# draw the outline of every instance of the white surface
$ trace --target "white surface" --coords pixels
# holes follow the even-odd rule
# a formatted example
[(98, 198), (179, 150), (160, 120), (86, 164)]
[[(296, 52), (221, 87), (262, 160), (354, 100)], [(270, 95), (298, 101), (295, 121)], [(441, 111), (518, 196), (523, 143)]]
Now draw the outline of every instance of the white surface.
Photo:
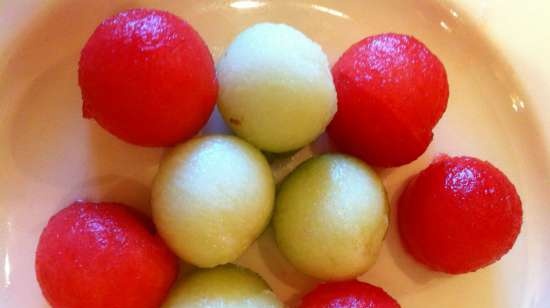
[[(104, 18), (119, 10), (143, 5), (171, 10), (191, 22), (206, 40), (217, 59), (239, 31), (254, 23), (262, 21), (285, 22), (304, 32), (322, 45), (332, 62), (352, 43), (366, 35), (390, 31), (413, 34), (426, 43), (441, 59), (448, 70), (451, 94), (448, 109), (435, 131), (434, 142), (420, 159), (402, 168), (380, 170), (391, 201), (395, 200), (406, 178), (425, 167), (436, 153), (465, 154), (487, 159), (504, 171), (516, 185), (524, 203), (525, 221), (521, 235), (513, 250), (498, 263), (475, 273), (453, 277), (432, 272), (419, 265), (403, 252), (393, 222), (378, 262), (362, 279), (380, 285), (400, 301), (403, 307), (545, 308), (550, 306), (550, 224), (549, 190), (550, 186), (548, 139), (550, 88), (548, 21), (550, 5), (547, 1), (462, 1), (474, 18), (465, 18), (463, 11), (453, 5), (431, 1), (275, 1), (271, 3), (252, 1), (154, 1), (66, 0), (52, 1), (23, 0), (0, 2), (0, 302), (2, 307), (46, 307), (34, 278), (33, 262), (35, 246), (40, 232), (50, 215), (74, 199), (109, 200), (124, 202), (147, 208), (150, 184), (163, 150), (132, 146), (117, 140), (92, 122), (82, 119), (80, 113), (81, 103), (76, 74), (79, 50), (95, 26)], [(315, 282), (292, 269), (282, 258), (273, 244), (272, 233), (269, 229), (241, 258), (240, 262), (261, 273), (278, 295), (292, 303)], [(273, 163), (276, 177), (280, 178), (294, 165), (312, 152), (325, 148), (321, 142), (287, 159), (280, 158)], [(208, 132), (224, 129), (217, 118), (207, 127)]]

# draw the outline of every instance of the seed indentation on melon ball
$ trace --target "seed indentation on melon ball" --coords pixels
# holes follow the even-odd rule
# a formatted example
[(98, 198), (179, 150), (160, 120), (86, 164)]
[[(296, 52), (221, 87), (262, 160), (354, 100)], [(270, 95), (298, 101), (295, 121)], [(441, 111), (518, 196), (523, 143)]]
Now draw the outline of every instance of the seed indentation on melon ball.
[(223, 118), (235, 133), (261, 149), (271, 152), (285, 152), (299, 148), (311, 142), (321, 134), (332, 118), (337, 108), (335, 90), (327, 58), (321, 47), (298, 30), (284, 24), (261, 23), (253, 26), (240, 33), (230, 45), (217, 65), (217, 75), (220, 87), (218, 105)]
[(368, 270), (376, 260), (388, 226), (388, 205), (385, 191), (379, 178), (371, 168), (357, 159), (348, 156), (333, 154), (329, 154), (312, 158), (301, 165), (284, 180), (277, 196), (273, 222), (277, 243), (282, 252), (297, 269), (308, 275), (325, 280), (343, 280), (353, 278)]
[(258, 237), (268, 222), (273, 208), (275, 189), (271, 170), (264, 156), (255, 148), (237, 137), (217, 135), (193, 139), (173, 149), (162, 162), (154, 182), (152, 192), (153, 217), (160, 234), (171, 248), (184, 260), (200, 267), (211, 267), (233, 261)]
[(213, 307), (236, 308), (283, 308), (282, 304), (277, 298), (265, 281), (257, 274), (247, 269), (231, 264), (227, 264), (210, 269), (201, 269), (191, 273), (189, 277), (185, 278), (175, 286), (162, 308), (208, 308)]

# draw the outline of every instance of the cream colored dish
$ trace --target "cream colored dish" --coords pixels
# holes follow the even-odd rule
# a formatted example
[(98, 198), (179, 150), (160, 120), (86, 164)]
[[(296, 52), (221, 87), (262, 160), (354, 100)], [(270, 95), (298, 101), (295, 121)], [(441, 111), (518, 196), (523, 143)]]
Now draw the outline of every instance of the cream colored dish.
[[(378, 170), (388, 191), (391, 208), (407, 178), (425, 167), (437, 153), (464, 154), (488, 160), (505, 172), (516, 185), (524, 204), (524, 227), (514, 248), (498, 263), (475, 273), (457, 276), (442, 275), (425, 269), (404, 253), (392, 222), (377, 264), (360, 279), (382, 286), (405, 307), (542, 308), (550, 306), (550, 208), (550, 86), (550, 24), (550, 3), (546, 1), (466, 0), (453, 2), (404, 0), (372, 1), (351, 0), (343, 1), (252, 1), (165, 1), (5, 0), (0, 6), (0, 306), (8, 308), (47, 307), (36, 282), (34, 272), (34, 253), (39, 234), (51, 215), (75, 199), (119, 201), (135, 205), (147, 213), (151, 182), (165, 149), (137, 147), (115, 139), (93, 122), (82, 119), (80, 94), (76, 74), (79, 52), (90, 33), (101, 20), (119, 10), (139, 6), (154, 7), (169, 10), (189, 21), (205, 38), (216, 60), (238, 32), (257, 22), (284, 22), (295, 27), (323, 46), (332, 64), (350, 44), (367, 35), (385, 32), (400, 32), (414, 35), (426, 43), (440, 58), (447, 68), (451, 92), (448, 109), (435, 130), (434, 142), (420, 158), (406, 167)], [(272, 230), (268, 228), (237, 262), (261, 274), (278, 296), (290, 305), (317, 282), (292, 269), (275, 247)], [(326, 138), (287, 158), (278, 158), (271, 164), (278, 180), (313, 153), (326, 150)], [(216, 113), (203, 132), (208, 133), (228, 131)]]

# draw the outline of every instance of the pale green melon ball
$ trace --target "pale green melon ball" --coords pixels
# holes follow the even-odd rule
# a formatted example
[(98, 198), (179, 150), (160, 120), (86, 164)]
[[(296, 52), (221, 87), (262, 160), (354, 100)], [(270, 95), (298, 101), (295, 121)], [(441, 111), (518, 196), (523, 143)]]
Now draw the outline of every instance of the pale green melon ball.
[(217, 65), (217, 73), (220, 89), (218, 101), (219, 110), (226, 122), (236, 134), (247, 140), (259, 148), (271, 152), (285, 152), (299, 148), (311, 142), (321, 134), (332, 118), (337, 109), (335, 89), (327, 58), (321, 47), (296, 29), (284, 24), (261, 23), (253, 26), (240, 33), (230, 45)]
[(283, 308), (282, 304), (277, 298), (263, 279), (255, 273), (247, 269), (229, 264), (210, 269), (204, 269), (195, 271), (187, 278), (179, 282), (172, 290), (162, 308)]
[(159, 233), (176, 254), (186, 261), (200, 267), (211, 267), (233, 261), (241, 255), (263, 230), (268, 222), (273, 208), (275, 191), (273, 178), (270, 167), (261, 152), (237, 137), (217, 135), (193, 139), (173, 149), (162, 162), (152, 188), (152, 206), (153, 218)]
[(368, 270), (376, 260), (388, 227), (388, 204), (385, 191), (379, 178), (371, 168), (357, 159), (348, 156), (328, 154), (312, 158), (302, 164), (283, 181), (276, 199), (273, 222), (277, 243), (281, 251), (297, 269), (308, 275), (325, 280), (342, 280), (354, 278)]

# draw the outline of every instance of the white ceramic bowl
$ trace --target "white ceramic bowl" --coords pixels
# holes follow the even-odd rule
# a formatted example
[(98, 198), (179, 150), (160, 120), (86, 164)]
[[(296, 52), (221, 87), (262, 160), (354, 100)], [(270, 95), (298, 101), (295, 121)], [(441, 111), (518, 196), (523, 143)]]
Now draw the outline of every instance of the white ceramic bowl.
[[(448, 110), (435, 130), (435, 139), (425, 154), (408, 166), (380, 171), (393, 202), (407, 178), (425, 167), (436, 153), (465, 154), (488, 160), (503, 170), (516, 185), (523, 201), (525, 214), (522, 232), (513, 250), (498, 263), (472, 274), (449, 276), (432, 272), (413, 261), (402, 249), (393, 222), (377, 265), (360, 279), (385, 287), (404, 307), (535, 308), (550, 307), (550, 191), (550, 86), (550, 29), (550, 3), (542, 0), (520, 2), (508, 0), (423, 1), (405, 0), (373, 1), (350, 0), (346, 1), (199, 1), (61, 0), (55, 1), (14, 0), (0, 2), (0, 307), (8, 308), (47, 307), (34, 276), (34, 251), (40, 232), (52, 214), (75, 199), (120, 201), (147, 210), (150, 184), (164, 149), (134, 147), (114, 138), (93, 122), (82, 119), (80, 94), (76, 75), (79, 52), (87, 38), (101, 20), (117, 11), (132, 7), (143, 6), (167, 9), (187, 19), (204, 36), (216, 59), (239, 31), (254, 23), (262, 21), (285, 22), (301, 30), (321, 44), (333, 62), (352, 43), (367, 35), (389, 31), (413, 34), (426, 43), (442, 60), (448, 71), (451, 92)], [(263, 275), (281, 298), (291, 305), (316, 282), (294, 270), (282, 257), (274, 244), (272, 232), (269, 228), (238, 261)], [(302, 160), (327, 147), (322, 137), (319, 142), (300, 151), (290, 158), (278, 158), (273, 163), (275, 175), (279, 180)], [(218, 116), (214, 115), (205, 132), (226, 130)]]

